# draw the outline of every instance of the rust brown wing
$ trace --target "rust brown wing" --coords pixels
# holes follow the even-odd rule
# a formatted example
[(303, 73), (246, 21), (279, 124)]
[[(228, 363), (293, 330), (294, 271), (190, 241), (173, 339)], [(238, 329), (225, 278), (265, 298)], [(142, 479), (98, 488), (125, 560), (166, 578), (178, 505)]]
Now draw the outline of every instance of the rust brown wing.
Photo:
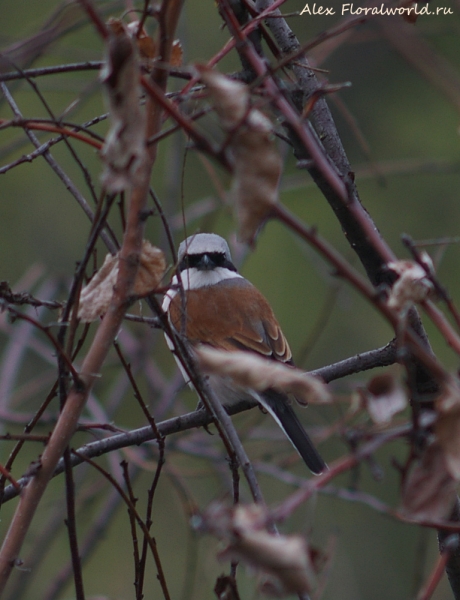
[[(269, 304), (262, 294), (244, 278), (235, 278), (204, 288), (186, 291), (183, 295), (179, 293), (172, 299), (169, 310), (170, 319), (177, 331), (183, 332), (192, 344), (208, 344), (228, 351), (248, 350), (282, 362), (292, 363), (292, 355), (287, 341)], [(239, 289), (237, 293), (228, 293), (235, 288)]]

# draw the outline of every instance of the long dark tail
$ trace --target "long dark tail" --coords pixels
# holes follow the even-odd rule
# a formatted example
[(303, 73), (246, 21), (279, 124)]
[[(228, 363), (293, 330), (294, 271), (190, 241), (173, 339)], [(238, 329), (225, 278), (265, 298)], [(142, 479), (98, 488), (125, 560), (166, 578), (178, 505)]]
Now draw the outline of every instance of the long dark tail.
[(268, 411), (281, 427), (290, 441), (302, 458), (310, 470), (315, 474), (320, 474), (328, 468), (324, 460), (314, 446), (285, 395), (279, 393), (273, 390), (267, 390), (261, 394), (260, 401), (264, 408)]

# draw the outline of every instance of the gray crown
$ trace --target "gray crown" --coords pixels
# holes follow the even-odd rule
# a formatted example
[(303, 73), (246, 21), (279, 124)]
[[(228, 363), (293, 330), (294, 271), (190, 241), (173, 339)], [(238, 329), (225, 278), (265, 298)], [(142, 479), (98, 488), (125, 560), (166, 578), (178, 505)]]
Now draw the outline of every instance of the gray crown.
[(215, 253), (224, 254), (227, 260), (231, 261), (231, 254), (227, 242), (221, 237), (215, 234), (201, 233), (187, 237), (180, 245), (178, 252), (179, 264), (185, 255), (197, 255), (207, 253)]

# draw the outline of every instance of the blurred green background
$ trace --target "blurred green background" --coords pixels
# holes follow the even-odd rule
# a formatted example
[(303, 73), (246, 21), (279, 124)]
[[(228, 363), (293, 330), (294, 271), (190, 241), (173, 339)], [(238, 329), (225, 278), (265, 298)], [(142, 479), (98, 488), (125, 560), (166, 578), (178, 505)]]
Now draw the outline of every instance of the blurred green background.
[[(417, 240), (460, 237), (460, 139), (460, 4), (452, 0), (435, 0), (430, 6), (450, 6), (453, 15), (422, 17), (411, 27), (418, 40), (429, 46), (431, 62), (421, 55), (410, 61), (388, 39), (378, 19), (362, 26), (323, 61), (319, 52), (313, 55), (331, 83), (353, 83), (329, 101), (357, 180), (361, 199), (397, 256), (407, 256), (399, 237), (405, 232)], [(347, 285), (335, 279), (326, 263), (278, 223), (269, 223), (261, 233), (253, 253), (237, 245), (231, 211), (222, 202), (206, 163), (192, 150), (184, 151), (184, 137), (178, 133), (163, 144), (151, 181), (173, 226), (177, 244), (184, 238), (183, 213), (187, 218), (187, 235), (199, 229), (221, 233), (229, 239), (242, 273), (263, 291), (272, 304), (300, 367), (313, 369), (385, 344), (392, 338), (392, 331), (378, 314)], [(374, 600), (411, 598), (437, 557), (435, 533), (400, 524), (362, 505), (322, 494), (285, 524), (285, 531), (311, 532), (314, 542), (333, 556), (323, 599)], [(40, 282), (54, 281), (53, 296), (63, 300), (77, 261), (82, 257), (91, 225), (55, 174), (41, 158), (0, 175), (0, 280), (8, 280), (17, 292), (30, 281), (37, 296)], [(214, 579), (226, 566), (217, 565), (214, 540), (193, 535), (184, 514), (182, 480), (201, 508), (225, 493), (226, 466), (210, 471), (207, 458), (189, 457), (177, 441), (168, 440), (167, 464), (172, 468), (161, 480), (155, 502), (153, 529), (174, 599), (211, 598)], [(118, 507), (111, 525), (102, 534), (84, 572), (87, 598), (134, 599), (129, 523), (124, 507)], [(46, 557), (40, 566), (15, 570), (13, 582), (30, 581), (17, 598), (42, 598), (68, 552), (64, 526), (51, 543), (39, 537), (45, 523), (60, 506), (63, 482), (55, 479), (45, 496), (23, 555), (33, 549)], [(304, 171), (298, 171), (287, 149), (280, 143), (286, 162), (279, 199), (299, 217), (313, 226), (359, 268), (329, 207)], [(38, 78), (36, 83), (55, 114), (81, 124), (106, 111), (96, 71)], [(213, 2), (186, 2), (179, 30), (186, 65), (208, 60), (229, 39)], [(0, 49), (35, 33), (61, 4), (53, 1), (0, 0)], [(77, 27), (52, 45), (33, 67), (101, 59), (103, 48), (91, 25)], [(384, 476), (377, 482), (367, 466), (340, 481), (344, 487), (358, 482), (359, 487), (394, 506), (398, 502), (399, 480), (390, 463), (393, 455), (403, 461), (407, 449), (398, 443), (376, 455)], [(460, 248), (458, 242), (443, 247), (429, 246), (440, 278), (456, 301), (460, 296)], [(122, 342), (128, 347), (130, 336), (143, 348), (151, 348), (156, 365), (169, 377), (175, 368), (161, 337), (143, 326), (127, 326)], [(84, 480), (78, 523), (83, 538), (111, 494), (106, 488), (104, 500), (90, 494), (91, 486), (105, 486), (96, 475)], [(302, 43), (340, 22), (340, 4), (335, 1), (336, 16), (305, 16), (288, 19)], [(34, 149), (19, 129), (0, 130), (0, 167)], [(29, 83), (8, 82), (8, 86), (25, 118), (48, 116)], [(45, 372), (52, 381), (53, 367), (48, 359), (28, 351), (10, 393), (14, 394), (26, 380)], [(52, 148), (52, 154), (88, 200), (94, 205), (80, 169), (62, 143)], [(125, 401), (111, 416), (118, 427), (127, 428), (145, 424), (128, 386)], [(121, 370), (113, 356), (96, 391), (97, 400), (107, 406)], [(425, 324), (437, 356), (449, 369), (456, 369), (459, 361), (429, 322)], [(96, 152), (75, 141), (71, 142), (99, 190), (100, 162)], [(260, 478), (268, 502), (278, 501), (294, 488), (267, 473)], [(310, 406), (306, 419), (317, 428), (325, 428), (347, 409), (340, 404), (326, 412)], [(280, 436), (268, 451), (252, 436), (247, 448), (257, 456), (289, 452)], [(159, 218), (147, 221), (148, 239), (169, 252)], [(153, 474), (141, 469), (135, 480), (140, 509), (145, 506), (145, 493)], [(257, 415), (240, 415), (235, 422), (242, 431), (256, 422), (262, 433), (273, 428)], [(168, 416), (194, 407), (194, 395), (181, 390), (176, 408), (168, 408)], [(333, 384), (336, 393), (345, 393), (368, 379), (368, 373)], [(144, 593), (146, 599), (161, 598), (152, 563)], [(5, 325), (0, 332), (3, 366), (10, 351), (11, 327)], [(104, 15), (120, 16), (126, 7), (123, 3), (97, 2)], [(338, 440), (320, 447), (329, 461), (346, 451)], [(241, 574), (241, 598), (255, 598), (253, 577)], [(29, 393), (24, 410), (34, 411), (47, 392)], [(234, 53), (222, 62), (221, 69), (231, 72), (240, 68)], [(35, 447), (14, 466), (18, 477), (36, 451)], [(2, 509), (1, 532), (5, 529), (14, 506), (13, 501)], [(301, 11), (304, 2), (287, 0), (282, 12)], [(74, 598), (73, 585), (66, 585), (56, 598)], [(215, 176), (228, 189), (229, 177), (214, 165)], [(11, 110), (1, 97), (0, 118), (11, 118)], [(433, 598), (451, 597), (445, 581)], [(12, 444), (3, 444), (0, 459), (4, 463)], [(302, 464), (290, 469), (300, 478), (306, 477)], [(116, 209), (111, 221), (116, 231), (121, 231)], [(94, 128), (102, 135), (108, 130), (106, 121)], [(6, 421), (3, 430), (20, 431)], [(181, 81), (173, 81), (171, 89), (180, 89)], [(76, 444), (91, 441), (83, 434)], [(100, 245), (99, 260), (106, 253)], [(37, 134), (42, 142), (49, 134)], [(30, 272), (39, 267), (40, 277)]]

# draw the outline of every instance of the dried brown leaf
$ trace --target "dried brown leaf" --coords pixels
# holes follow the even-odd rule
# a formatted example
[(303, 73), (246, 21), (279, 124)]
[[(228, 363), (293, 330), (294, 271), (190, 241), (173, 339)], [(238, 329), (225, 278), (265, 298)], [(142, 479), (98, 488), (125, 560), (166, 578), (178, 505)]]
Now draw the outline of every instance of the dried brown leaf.
[(282, 165), (281, 159), (276, 149), (272, 135), (272, 129), (270, 121), (259, 111), (252, 111), (246, 122), (244, 128), (239, 131), (234, 140), (233, 147), (235, 159), (235, 170), (232, 189), (232, 197), (236, 207), (236, 212), (239, 230), (239, 238), (246, 243), (253, 244), (258, 231), (269, 216), (273, 206), (278, 201), (278, 188)]
[(113, 294), (113, 289), (116, 283), (118, 274), (118, 256), (113, 256), (107, 253), (104, 263), (86, 286), (81, 290), (78, 317), (84, 322), (92, 322), (105, 313), (111, 301)]
[(270, 215), (273, 205), (278, 201), (278, 187), (282, 166), (282, 162), (275, 146), (271, 121), (261, 112), (251, 107), (249, 89), (246, 85), (235, 81), (207, 67), (199, 66), (198, 70), (202, 80), (207, 86), (211, 93), (216, 111), (224, 128), (229, 132), (228, 147), (233, 159), (234, 172), (231, 196), (235, 206), (240, 240), (252, 244), (259, 229)]
[(445, 454), (447, 467), (452, 476), (458, 481), (460, 480), (460, 390), (458, 385), (453, 380), (444, 385), (440, 395), (436, 401), (436, 407), (438, 412), (438, 416), (435, 425), (435, 432), (437, 439)]
[(149, 72), (153, 67), (153, 63), (156, 53), (156, 45), (152, 37), (148, 35), (146, 30), (143, 26), (138, 36), (139, 21), (133, 21), (126, 26), (127, 32), (137, 45), (138, 50), (142, 66)]
[(407, 404), (407, 399), (405, 391), (400, 384), (398, 379), (394, 373), (388, 371), (374, 377), (368, 382), (365, 392), (365, 400), (367, 409), (373, 421), (379, 425), (385, 425), (390, 423), (394, 415), (406, 408)]
[(143, 240), (140, 256), (140, 262), (134, 286), (134, 294), (139, 297), (143, 297), (153, 292), (159, 285), (164, 275), (166, 268), (166, 262), (163, 251), (154, 246), (147, 240)]
[(140, 74), (137, 49), (135, 44), (121, 21), (114, 20), (109, 21), (111, 33), (108, 39), (106, 50), (107, 56), (105, 64), (101, 72), (101, 77), (106, 89), (109, 106), (111, 125), (101, 153), (105, 168), (101, 178), (104, 186), (110, 193), (117, 193), (128, 188), (133, 184), (136, 173), (145, 155), (146, 149), (146, 141), (145, 112), (140, 104), (140, 97), (141, 93), (139, 80)]
[[(388, 267), (395, 272), (399, 276), (392, 288), (388, 300), (388, 306), (400, 312), (405, 311), (411, 304), (421, 302), (433, 294), (434, 288), (423, 267), (415, 262), (408, 260), (402, 260), (388, 263)], [(423, 253), (424, 262), (432, 267), (431, 259), (427, 253)]]
[(218, 555), (220, 560), (238, 560), (248, 565), (258, 573), (261, 578), (264, 593), (280, 596), (291, 594), (309, 593), (315, 585), (315, 574), (308, 546), (305, 540), (299, 536), (276, 535), (265, 530), (265, 508), (256, 505), (240, 506), (229, 508), (215, 504), (210, 507), (203, 517), (206, 529), (215, 535), (225, 543), (224, 549)]
[[(119, 254), (113, 256), (108, 253), (102, 266), (87, 285), (81, 290), (78, 316), (84, 322), (91, 322), (97, 319), (107, 311), (113, 296), (114, 287), (117, 281), (119, 266)], [(139, 266), (134, 285), (133, 294), (138, 297), (143, 297), (153, 292), (159, 285), (166, 269), (166, 263), (163, 252), (144, 239), (142, 247)]]
[(171, 49), (171, 54), (170, 63), (172, 67), (180, 67), (183, 62), (183, 49), (180, 41), (181, 40), (177, 39), (173, 41)]
[(257, 391), (262, 391), (272, 388), (285, 393), (292, 393), (300, 404), (317, 403), (330, 403), (332, 398), (327, 386), (319, 379), (285, 364), (265, 359), (255, 354), (242, 351), (231, 352), (218, 350), (205, 346), (201, 346), (196, 350), (199, 365), (203, 372), (232, 378), (239, 386)]
[(250, 98), (249, 89), (245, 84), (231, 79), (215, 70), (203, 65), (197, 65), (196, 68), (200, 75), (202, 81), (208, 88), (211, 93), (214, 104), (215, 110), (219, 118), (224, 129), (230, 131), (239, 126), (250, 110)]
[(410, 517), (422, 520), (437, 520), (447, 518), (451, 511), (456, 495), (456, 482), (449, 471), (444, 451), (440, 444), (434, 442), (427, 447), (421, 459), (414, 467), (406, 478), (403, 486), (402, 497), (402, 510)]

